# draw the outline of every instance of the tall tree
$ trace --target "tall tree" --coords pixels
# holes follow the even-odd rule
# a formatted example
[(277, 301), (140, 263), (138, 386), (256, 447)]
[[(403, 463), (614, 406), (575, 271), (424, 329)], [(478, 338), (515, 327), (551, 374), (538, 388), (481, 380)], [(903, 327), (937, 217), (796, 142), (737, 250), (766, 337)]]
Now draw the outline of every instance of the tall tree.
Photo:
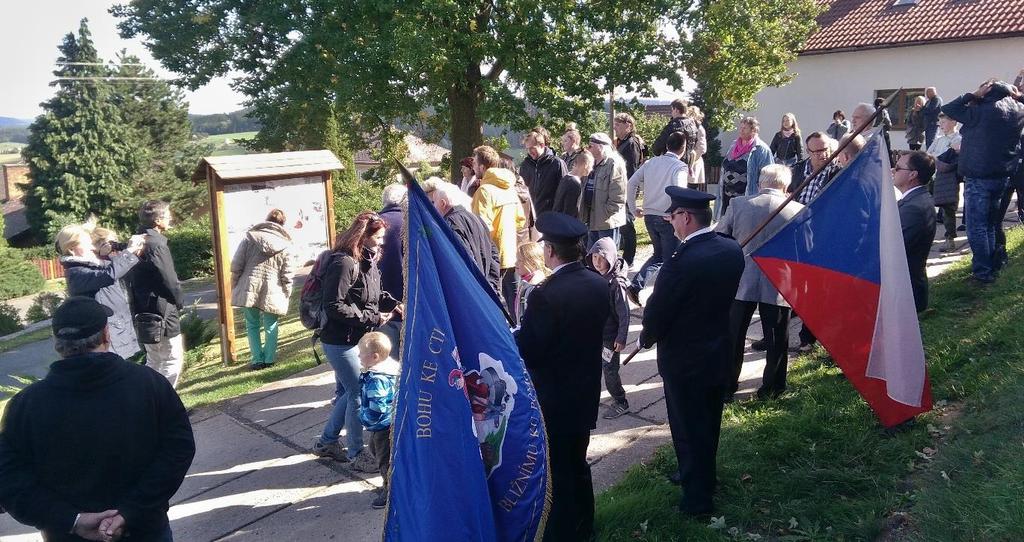
[(176, 215), (190, 217), (208, 204), (209, 198), (206, 186), (191, 182), (191, 175), (201, 158), (211, 152), (209, 146), (191, 140), (191, 124), (188, 117), (188, 105), (182, 92), (157, 76), (153, 71), (142, 64), (139, 58), (121, 51), (110, 71), (118, 78), (111, 88), (111, 100), (121, 115), (122, 122), (134, 133), (134, 141), (143, 155), (142, 168), (131, 181), (133, 197), (128, 208), (120, 212), (128, 218), (133, 217), (140, 201), (151, 199), (162, 199), (170, 202)]
[[(649, 0), (642, 2), (555, 0), (422, 0), (404, 3), (393, 0), (293, 0), (283, 3), (249, 3), (232, 0), (136, 0), (114, 7), (123, 37), (145, 36), (153, 55), (194, 89), (214, 77), (234, 72), (242, 74), (237, 85), (257, 107), (284, 96), (301, 96), (282, 91), (297, 83), (320, 96), (333, 96), (343, 109), (368, 120), (379, 116), (450, 137), (454, 157), (467, 156), (481, 141), (484, 122), (523, 130), (538, 121), (580, 118), (601, 107), (610, 89), (654, 95), (653, 81), (660, 78), (681, 89), (683, 68), (690, 68), (701, 82), (745, 87), (740, 91), (709, 95), (708, 100), (721, 100), (723, 115), (733, 107), (743, 107), (762, 86), (784, 80), (786, 54), (796, 49), (790, 37), (809, 32), (815, 0), (753, 0), (758, 19), (738, 11), (739, 26), (731, 33), (725, 19), (730, 11), (709, 0)], [(748, 43), (752, 40), (740, 35), (752, 26), (759, 41), (748, 54), (723, 56), (712, 47), (714, 39)], [(714, 64), (709, 70), (698, 69), (709, 53)], [(784, 40), (769, 33), (782, 27)], [(740, 0), (720, 0), (731, 6), (740, 6)]]
[(55, 74), (57, 91), (53, 98), (43, 104), (44, 113), (35, 119), (30, 128), (29, 142), (23, 151), (32, 181), (25, 198), (28, 219), (34, 231), (48, 239), (67, 222), (84, 219), (91, 212), (117, 227), (126, 228), (123, 216), (117, 216), (115, 210), (125, 208), (132, 195), (130, 180), (140, 169), (144, 157), (134, 139), (134, 131), (122, 123), (119, 111), (111, 99), (111, 89), (102, 79), (109, 73), (101, 62), (92, 41), (87, 22), (83, 18), (77, 35), (68, 33), (59, 47), (61, 54)]

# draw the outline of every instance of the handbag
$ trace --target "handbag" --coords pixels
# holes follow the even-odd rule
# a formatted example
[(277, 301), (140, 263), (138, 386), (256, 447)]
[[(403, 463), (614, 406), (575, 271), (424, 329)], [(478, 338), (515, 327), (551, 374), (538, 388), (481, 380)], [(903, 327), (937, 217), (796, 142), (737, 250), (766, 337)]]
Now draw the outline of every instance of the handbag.
[(166, 320), (166, 315), (170, 304), (168, 303), (165, 307), (164, 314), (151, 313), (145, 312), (139, 313), (134, 316), (134, 322), (137, 337), (140, 343), (145, 344), (157, 344), (161, 342), (165, 332)]

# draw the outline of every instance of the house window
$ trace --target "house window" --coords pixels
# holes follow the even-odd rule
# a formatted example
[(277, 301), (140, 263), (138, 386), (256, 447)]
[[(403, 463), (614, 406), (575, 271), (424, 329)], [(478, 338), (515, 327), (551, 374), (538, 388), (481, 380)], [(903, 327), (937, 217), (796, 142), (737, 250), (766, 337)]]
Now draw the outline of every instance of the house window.
[[(922, 88), (902, 89), (887, 109), (893, 124), (892, 125), (892, 130), (905, 130), (906, 126), (906, 118), (913, 105), (913, 103), (917, 96), (924, 96), (926, 91)], [(875, 90), (875, 99), (880, 98), (884, 99), (897, 90), (895, 89)]]

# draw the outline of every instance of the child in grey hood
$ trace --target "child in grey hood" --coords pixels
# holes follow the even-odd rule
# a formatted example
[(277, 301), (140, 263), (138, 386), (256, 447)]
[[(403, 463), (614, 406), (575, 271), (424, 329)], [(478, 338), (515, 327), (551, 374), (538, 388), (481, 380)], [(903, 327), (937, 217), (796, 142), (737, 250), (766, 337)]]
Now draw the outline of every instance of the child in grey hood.
[(626, 291), (628, 286), (627, 269), (624, 261), (619, 258), (613, 238), (600, 238), (592, 247), (587, 257), (587, 265), (597, 272), (608, 281), (610, 291), (611, 309), (603, 331), (603, 340), (602, 365), (606, 388), (613, 399), (613, 403), (607, 410), (603, 417), (607, 419), (613, 419), (629, 412), (629, 407), (619, 374), (620, 354), (626, 343), (630, 319), (630, 314)]

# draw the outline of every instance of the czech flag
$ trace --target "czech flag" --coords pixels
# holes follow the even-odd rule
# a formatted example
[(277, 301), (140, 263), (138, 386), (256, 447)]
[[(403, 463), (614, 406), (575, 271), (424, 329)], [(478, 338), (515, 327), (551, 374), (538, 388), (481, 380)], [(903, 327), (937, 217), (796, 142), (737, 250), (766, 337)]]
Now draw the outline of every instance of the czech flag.
[(880, 134), (870, 140), (861, 153), (813, 200), (780, 231), (750, 253), (754, 261), (813, 332), (886, 427), (894, 426), (932, 408), (932, 397), (926, 371), (923, 346), (913, 296), (888, 154)]
[(415, 180), (409, 184), (405, 247), (406, 306), (402, 342), (402, 369), (396, 395), (396, 408), (392, 432), (392, 459), (389, 499), (383, 539), (387, 541), (477, 541), (528, 542), (540, 539), (548, 508), (550, 485), (545, 428), (536, 393), (495, 293), (445, 221), (441, 218)]

